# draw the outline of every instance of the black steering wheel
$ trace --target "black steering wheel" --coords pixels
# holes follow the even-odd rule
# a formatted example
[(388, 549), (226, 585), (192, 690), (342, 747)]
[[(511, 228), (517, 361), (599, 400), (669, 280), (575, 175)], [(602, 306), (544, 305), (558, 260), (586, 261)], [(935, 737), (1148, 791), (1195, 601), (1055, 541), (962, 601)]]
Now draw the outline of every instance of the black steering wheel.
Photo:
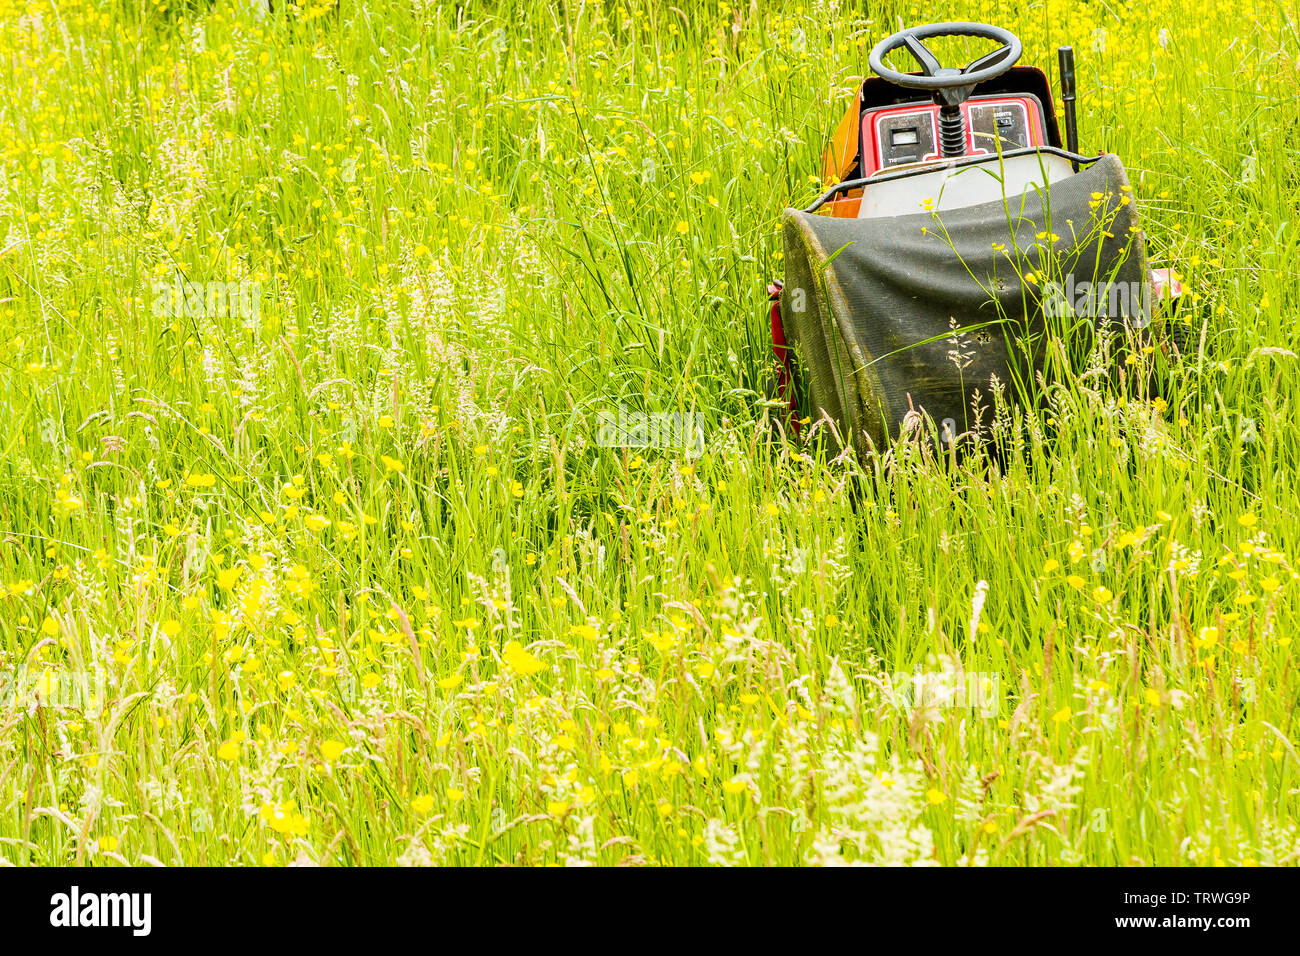
[[(969, 97), (973, 87), (1003, 74), (1016, 63), (1022, 52), (1021, 40), (1007, 30), (989, 25), (969, 22), (946, 22), (904, 29), (887, 37), (874, 47), (869, 56), (869, 64), (877, 75), (898, 86), (931, 91), (939, 105), (955, 107)], [(1000, 44), (999, 48), (976, 59), (961, 69), (943, 67), (922, 41), (926, 39), (941, 36), (959, 36), (992, 40)], [(883, 58), (898, 47), (906, 47), (919, 64), (922, 72), (918, 75), (901, 73), (885, 66)]]

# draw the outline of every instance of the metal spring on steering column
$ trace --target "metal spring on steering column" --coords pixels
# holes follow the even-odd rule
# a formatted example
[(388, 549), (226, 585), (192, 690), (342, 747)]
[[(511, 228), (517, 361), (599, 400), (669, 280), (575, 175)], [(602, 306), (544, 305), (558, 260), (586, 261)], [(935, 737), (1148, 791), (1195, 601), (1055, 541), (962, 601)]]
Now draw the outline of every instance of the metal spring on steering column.
[(959, 107), (945, 107), (940, 110), (938, 119), (941, 155), (945, 157), (958, 157), (965, 154), (966, 129), (964, 115)]

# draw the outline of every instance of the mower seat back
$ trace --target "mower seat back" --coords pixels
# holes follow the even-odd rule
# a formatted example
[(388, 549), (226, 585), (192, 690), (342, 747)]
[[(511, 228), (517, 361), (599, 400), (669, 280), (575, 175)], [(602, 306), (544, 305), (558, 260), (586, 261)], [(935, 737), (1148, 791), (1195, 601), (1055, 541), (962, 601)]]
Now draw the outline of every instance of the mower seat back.
[(950, 162), (936, 166), (933, 162), (923, 164), (927, 169), (923, 172), (902, 168), (863, 189), (857, 218), (875, 218), (901, 216), (929, 210), (943, 211), (1005, 200), (1016, 210), (1030, 192), (1040, 191), (1075, 174), (1070, 161), (1056, 154), (1042, 152), (1005, 157), (1000, 163), (995, 159), (961, 165)]

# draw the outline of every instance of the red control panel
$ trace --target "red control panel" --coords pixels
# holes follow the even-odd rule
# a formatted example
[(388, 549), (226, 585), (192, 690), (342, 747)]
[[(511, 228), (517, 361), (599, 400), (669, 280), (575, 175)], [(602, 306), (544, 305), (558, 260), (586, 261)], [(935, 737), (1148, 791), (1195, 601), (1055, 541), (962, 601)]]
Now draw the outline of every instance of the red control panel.
[[(862, 175), (869, 176), (882, 169), (939, 158), (938, 106), (931, 103), (915, 103), (864, 112), (861, 119)], [(1003, 151), (1045, 145), (1048, 141), (1041, 102), (1033, 94), (975, 97), (963, 103), (960, 108), (965, 118), (967, 134), (966, 152), (970, 155), (997, 154), (999, 140)]]

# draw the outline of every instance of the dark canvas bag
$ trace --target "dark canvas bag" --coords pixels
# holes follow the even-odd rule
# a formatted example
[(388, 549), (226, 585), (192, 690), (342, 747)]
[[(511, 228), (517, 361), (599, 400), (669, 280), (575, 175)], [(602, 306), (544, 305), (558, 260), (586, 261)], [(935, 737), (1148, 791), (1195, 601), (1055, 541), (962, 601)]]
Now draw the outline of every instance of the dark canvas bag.
[(1150, 276), (1136, 212), (1122, 163), (1108, 154), (1078, 173), (1012, 202), (985, 203), (933, 214), (927, 212), (877, 219), (831, 218), (787, 208), (783, 221), (786, 280), (780, 294), (781, 323), (801, 361), (812, 418), (829, 418), (842, 442), (864, 455), (897, 438), (910, 412), (918, 413), (939, 442), (988, 429), (992, 413), (991, 391), (1000, 386), (1013, 401), (1030, 401), (1043, 360), (1048, 333), (1087, 338), (1105, 321), (1141, 326), (1150, 314)]

